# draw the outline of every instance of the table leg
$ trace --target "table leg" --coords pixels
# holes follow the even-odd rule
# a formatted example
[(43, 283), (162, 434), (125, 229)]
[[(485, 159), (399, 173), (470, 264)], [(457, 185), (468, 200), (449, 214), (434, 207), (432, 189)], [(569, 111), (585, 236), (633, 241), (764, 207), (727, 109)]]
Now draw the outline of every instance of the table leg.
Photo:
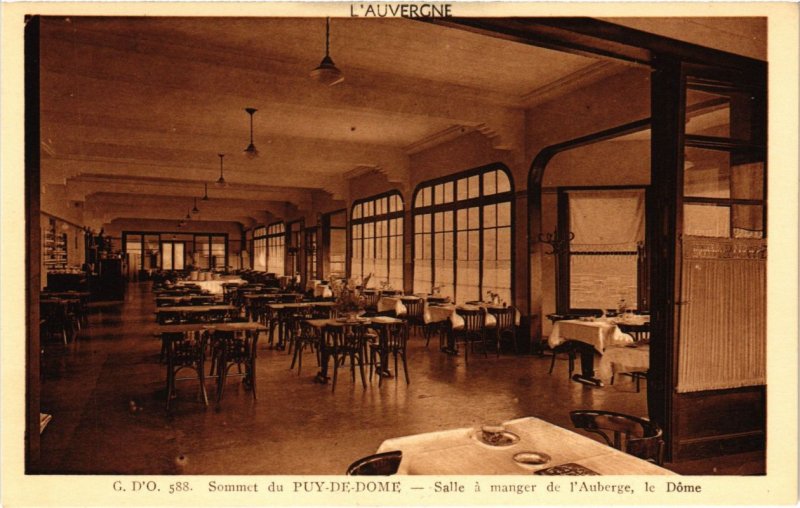
[(328, 366), (330, 355), (329, 350), (326, 344), (326, 338), (323, 334), (319, 347), (320, 355), (320, 370), (314, 378), (314, 382), (322, 384), (327, 384), (330, 378), (328, 375)]
[(452, 326), (447, 325), (446, 330), (446, 346), (441, 350), (448, 354), (453, 356), (458, 355), (458, 348), (455, 342), (455, 335), (453, 332)]
[(603, 388), (604, 385), (602, 381), (594, 376), (594, 360), (595, 350), (592, 346), (576, 341), (575, 343), (580, 354), (581, 366), (581, 374), (574, 374), (572, 378), (574, 381)]
[(389, 326), (386, 326), (381, 327), (381, 332), (379, 336), (380, 362), (380, 369), (378, 372), (379, 376), (392, 378), (394, 376), (388, 367), (389, 356), (388, 341)]

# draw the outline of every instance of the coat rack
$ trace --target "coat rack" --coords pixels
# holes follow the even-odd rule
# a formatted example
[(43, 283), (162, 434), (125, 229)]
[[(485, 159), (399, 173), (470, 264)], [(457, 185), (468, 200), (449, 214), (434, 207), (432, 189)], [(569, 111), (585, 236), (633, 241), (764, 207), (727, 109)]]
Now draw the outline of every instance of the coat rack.
[(568, 250), (570, 242), (575, 238), (575, 234), (573, 232), (569, 232), (566, 237), (562, 237), (556, 229), (553, 233), (539, 234), (538, 237), (538, 241), (550, 245), (551, 251), (546, 253), (547, 255), (560, 254)]

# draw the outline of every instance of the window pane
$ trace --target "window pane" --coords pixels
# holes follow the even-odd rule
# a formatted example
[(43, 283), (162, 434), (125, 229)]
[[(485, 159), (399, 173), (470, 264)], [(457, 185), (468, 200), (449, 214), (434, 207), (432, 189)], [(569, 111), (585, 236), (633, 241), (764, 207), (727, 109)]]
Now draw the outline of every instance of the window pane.
[(711, 150), (687, 147), (685, 151), (684, 176), (684, 196), (698, 197), (725, 198), (730, 197), (730, 181), (731, 177), (730, 156), (729, 152), (718, 150)]
[(763, 162), (755, 162), (735, 165), (732, 167), (731, 182), (731, 188), (732, 198), (737, 199), (755, 199), (760, 200), (764, 199), (764, 166)]
[(730, 137), (730, 97), (699, 90), (688, 88), (686, 92), (686, 99), (687, 109), (686, 116), (687, 120), (685, 130), (686, 134), (700, 135), (726, 138)]
[(423, 189), (423, 206), (430, 206), (432, 203), (432, 189), (431, 187), (427, 187)]
[(172, 256), (173, 252), (172, 251), (172, 243), (163, 243), (162, 246), (162, 269), (167, 270), (173, 270)]
[(457, 259), (462, 260), (468, 260), (468, 235), (466, 231), (461, 231), (457, 233)]
[(475, 229), (480, 227), (479, 216), (479, 207), (472, 207), (468, 209), (468, 224), (469, 229)]
[(497, 205), (488, 205), (483, 207), (483, 227), (495, 227), (497, 224)]
[(599, 309), (616, 308), (620, 299), (624, 299), (627, 305), (635, 307), (637, 300), (637, 255), (571, 255), (570, 260), (570, 308)]
[(497, 258), (500, 260), (510, 260), (512, 248), (511, 245), (511, 231), (510, 227), (506, 227), (497, 229)]
[(727, 238), (730, 237), (730, 208), (726, 206), (722, 206), (695, 204), (687, 204), (684, 204), (684, 234), (692, 236), (715, 237)]
[(759, 205), (733, 205), (733, 236), (737, 238), (763, 238), (763, 207)]
[(444, 185), (444, 203), (449, 203), (453, 201), (454, 183), (452, 182), (446, 182)]
[(508, 175), (503, 171), (498, 170), (497, 175), (497, 192), (500, 193), (511, 191), (511, 187)]
[(504, 202), (497, 205), (497, 226), (509, 226), (511, 223), (511, 202)]
[(175, 270), (184, 270), (184, 243), (174, 243), (173, 258), (173, 266)]
[(443, 184), (439, 184), (434, 187), (434, 202), (435, 204), (439, 204), (443, 203), (444, 199), (443, 198), (443, 191), (444, 187)]
[(484, 195), (491, 195), (497, 193), (496, 185), (497, 171), (490, 171), (483, 174), (483, 183), (484, 187), (483, 192)]
[(474, 198), (479, 196), (479, 185), (480, 179), (479, 174), (468, 178), (468, 198)]
[(464, 200), (468, 198), (468, 181), (465, 177), (457, 181), (457, 200)]
[(467, 209), (457, 209), (457, 230), (466, 230), (468, 227), (467, 213)]
[(468, 233), (468, 258), (471, 260), (479, 260), (480, 244), (480, 236), (479, 231), (475, 230), (470, 230)]
[(496, 260), (496, 229), (488, 229), (484, 231), (483, 236), (484, 240), (483, 245), (483, 261), (492, 261)]

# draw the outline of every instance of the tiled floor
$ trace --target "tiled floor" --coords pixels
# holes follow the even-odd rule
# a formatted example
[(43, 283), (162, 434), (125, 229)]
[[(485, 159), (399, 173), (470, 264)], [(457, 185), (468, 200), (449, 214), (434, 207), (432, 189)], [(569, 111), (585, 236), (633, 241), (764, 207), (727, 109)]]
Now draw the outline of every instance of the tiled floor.
[[(374, 453), (384, 438), (480, 424), (487, 420), (506, 420), (531, 414), (570, 429), (568, 411), (577, 408), (599, 408), (641, 415), (646, 413), (645, 392), (638, 393), (628, 379), (600, 390), (568, 381), (566, 360), (558, 360), (553, 376), (548, 375), (550, 357), (471, 355), (468, 367), (462, 357), (452, 357), (439, 352), (433, 343), (426, 350), (423, 338), (413, 337), (409, 350), (411, 384), (392, 379), (379, 388), (376, 381), (366, 388), (342, 375), (333, 394), (328, 386), (312, 383), (317, 366), (309, 352), (301, 377), (289, 368), (291, 358), (284, 352), (267, 349), (266, 340), (260, 344), (258, 360), (258, 400), (254, 402), (237, 377), (229, 380), (220, 412), (197, 401), (194, 381), (180, 383), (174, 413), (167, 415), (163, 400), (165, 369), (158, 361), (160, 343), (154, 336), (154, 299), (147, 283), (130, 284), (124, 303), (97, 307), (78, 340), (67, 346), (47, 344), (43, 367), (42, 410), (54, 416), (42, 437), (41, 472), (75, 474), (175, 474), (342, 474), (353, 459)], [(209, 382), (209, 395), (215, 396), (215, 388)], [(131, 411), (131, 400), (142, 410)], [(175, 460), (183, 454), (185, 463)]]

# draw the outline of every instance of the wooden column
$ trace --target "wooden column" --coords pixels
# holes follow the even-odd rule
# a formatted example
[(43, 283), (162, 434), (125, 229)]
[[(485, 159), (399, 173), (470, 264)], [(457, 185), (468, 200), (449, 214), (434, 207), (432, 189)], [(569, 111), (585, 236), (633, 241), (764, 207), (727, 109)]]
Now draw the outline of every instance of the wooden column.
[(651, 93), (652, 125), (651, 148), (651, 196), (646, 205), (646, 240), (651, 278), (651, 325), (650, 366), (647, 385), (649, 417), (664, 429), (666, 445), (666, 460), (671, 460), (675, 443), (673, 429), (676, 416), (672, 407), (675, 382), (675, 366), (677, 362), (677, 349), (675, 340), (677, 325), (676, 299), (679, 283), (680, 246), (678, 236), (681, 217), (680, 201), (682, 189), (681, 155), (683, 111), (683, 93), (680, 62), (674, 59), (664, 58), (657, 61), (653, 75)]
[(40, 331), (39, 324), (40, 314), (39, 301), (42, 275), (41, 270), (40, 193), (40, 126), (39, 115), (40, 93), (39, 87), (40, 17), (28, 18), (25, 30), (25, 203), (26, 291), (25, 295), (26, 311), (26, 372), (25, 447), (26, 473), (36, 472), (40, 455)]

